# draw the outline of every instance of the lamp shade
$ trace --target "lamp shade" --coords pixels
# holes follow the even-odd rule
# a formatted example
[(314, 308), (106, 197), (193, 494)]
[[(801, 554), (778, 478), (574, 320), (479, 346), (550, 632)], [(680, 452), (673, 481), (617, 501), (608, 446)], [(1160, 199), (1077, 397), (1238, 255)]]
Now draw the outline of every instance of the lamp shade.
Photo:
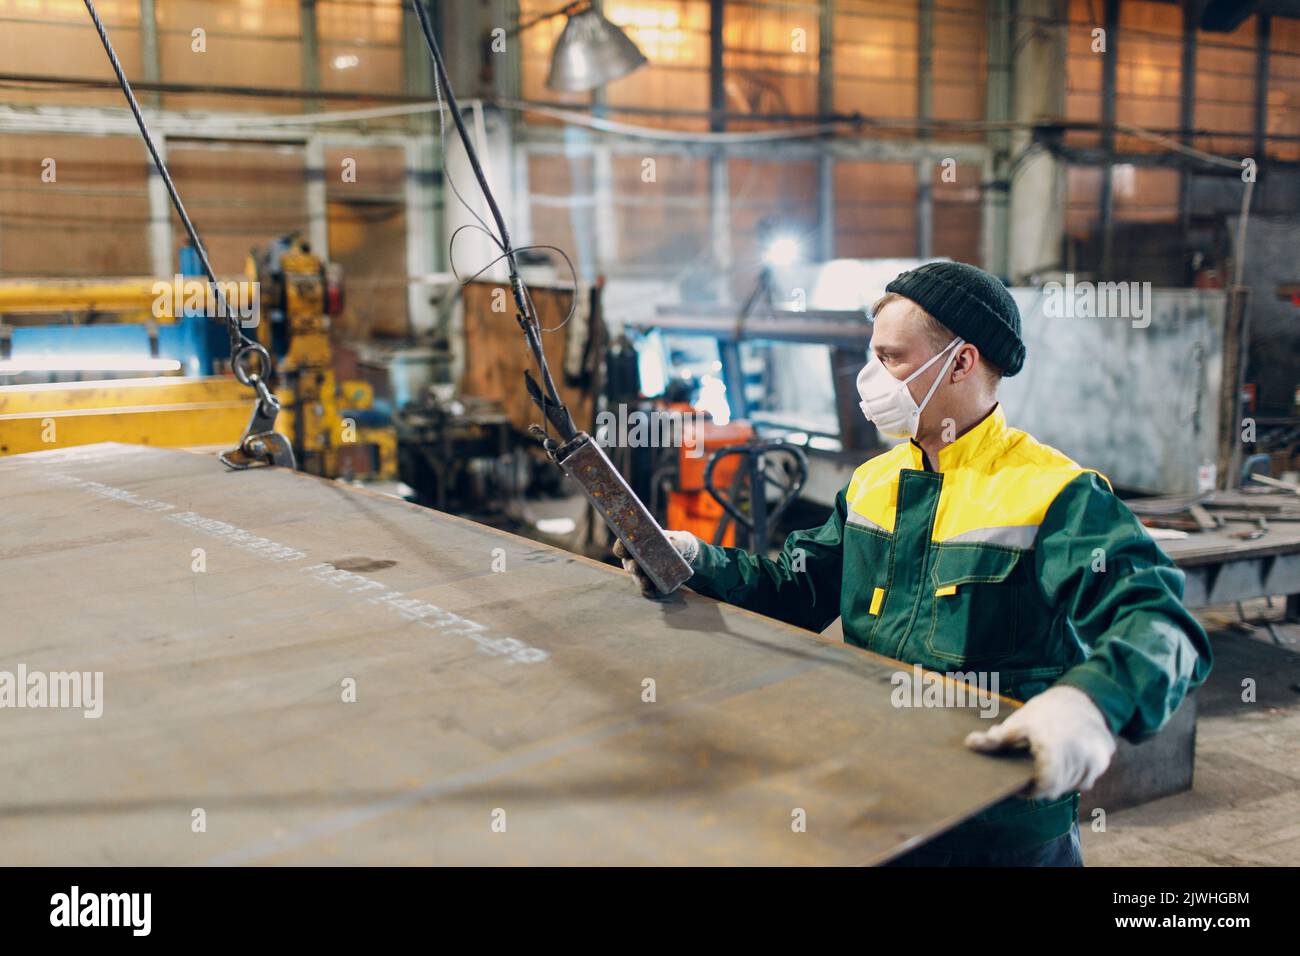
[(594, 9), (588, 9), (570, 16), (555, 46), (547, 85), (550, 89), (561, 92), (583, 92), (592, 90), (631, 72), (647, 62), (646, 58), (622, 30)]

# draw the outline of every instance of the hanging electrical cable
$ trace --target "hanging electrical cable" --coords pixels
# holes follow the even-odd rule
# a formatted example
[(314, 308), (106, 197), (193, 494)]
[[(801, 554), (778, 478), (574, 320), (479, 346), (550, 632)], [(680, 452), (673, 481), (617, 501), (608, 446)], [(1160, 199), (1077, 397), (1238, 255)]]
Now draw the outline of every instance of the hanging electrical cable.
[[(427, 11), (419, 0), (412, 0), (412, 5), (434, 63), (440, 116), (444, 91), (448, 110), (462, 142), (469, 162), (497, 228), (495, 235), (453, 187), (457, 197), (478, 221), (501, 249), (508, 265), (510, 287), (517, 307), (516, 317), (535, 361), (542, 381), (542, 387), (526, 372), (526, 385), (530, 394), (542, 409), (545, 420), (555, 427), (562, 441), (566, 441), (578, 434), (571, 415), (561, 400), (550, 373), (540, 337), (540, 325), (530, 306), (518, 269), (517, 259), (504, 218), (491, 190), (448, 77), (441, 51), (437, 43)], [(548, 436), (545, 440), (548, 452), (555, 450)]]
[(273, 464), (293, 468), (295, 463), (292, 447), (286, 437), (273, 430), (281, 406), (268, 385), (274, 365), (267, 349), (244, 333), (237, 315), (229, 306), (211, 265), (206, 249), (189, 216), (148, 127), (103, 23), (92, 0), (83, 0), (153, 162), (198, 257), (216, 302), (216, 312), (227, 324), (231, 353), (231, 368), (238, 381), (255, 392), (254, 410), (238, 447), (221, 455), (220, 460), (230, 468), (241, 469), (257, 464)]
[[(662, 594), (672, 593), (693, 575), (690, 568), (592, 436), (578, 429), (559, 395), (551, 375), (541, 341), (542, 329), (527, 289), (519, 275), (517, 258), (504, 218), (492, 192), (458, 104), (428, 14), (421, 0), (410, 0), (433, 61), (440, 116), (440, 137), (445, 128), (441, 121), (443, 95), (471, 167), (497, 229), (495, 234), (453, 187), (453, 191), (499, 247), (508, 267), (510, 288), (516, 305), (516, 318), (540, 374), (540, 386), (528, 371), (524, 375), (527, 391), (543, 413), (543, 421), (555, 428), (559, 439), (551, 438), (545, 425), (530, 429), (541, 441), (551, 459), (582, 488), (585, 496)], [(580, 293), (575, 279), (574, 298)]]

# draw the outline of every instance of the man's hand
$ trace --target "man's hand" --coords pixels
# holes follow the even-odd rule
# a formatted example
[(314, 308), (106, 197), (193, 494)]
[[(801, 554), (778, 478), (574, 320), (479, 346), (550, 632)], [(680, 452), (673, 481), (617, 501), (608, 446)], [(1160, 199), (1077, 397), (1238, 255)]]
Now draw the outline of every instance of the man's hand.
[(1116, 745), (1103, 714), (1083, 691), (1068, 685), (1057, 685), (1032, 698), (1004, 721), (986, 731), (971, 732), (964, 741), (968, 747), (985, 752), (1029, 746), (1035, 758), (1034, 788), (1029, 796), (1037, 798), (1055, 799), (1073, 790), (1088, 790), (1108, 767)]
[[(620, 559), (624, 569), (632, 573), (639, 585), (644, 597), (655, 598), (663, 596), (653, 583), (643, 572), (629, 553), (621, 541), (616, 538), (612, 549), (615, 556)], [(689, 564), (693, 564), (699, 553), (699, 540), (690, 532), (666, 530), (665, 535), (677, 551)]]

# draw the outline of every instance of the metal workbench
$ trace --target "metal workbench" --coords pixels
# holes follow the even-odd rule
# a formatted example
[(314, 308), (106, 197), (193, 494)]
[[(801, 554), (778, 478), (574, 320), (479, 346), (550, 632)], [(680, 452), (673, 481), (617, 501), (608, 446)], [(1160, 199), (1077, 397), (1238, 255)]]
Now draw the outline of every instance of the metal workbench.
[(962, 745), (966, 732), (989, 724), (972, 709), (894, 707), (889, 699), (899, 664), (690, 593), (648, 603), (624, 573), (559, 550), (346, 485), (277, 469), (226, 472), (212, 457), (136, 446), (95, 445), (0, 458), (0, 671), (103, 672), (103, 713), (95, 719), (76, 709), (0, 709), (0, 861), (7, 864), (434, 863), (864, 864), (882, 861), (1025, 786), (1032, 770), (1028, 758), (979, 756)]
[[(1260, 537), (1246, 540), (1235, 536), (1256, 527), (1249, 520), (1228, 520), (1221, 528), (1190, 533), (1186, 538), (1162, 540), (1158, 543), (1186, 574), (1184, 604), (1191, 609), (1264, 597), (1287, 595), (1288, 618), (1295, 619), (1300, 608), (1300, 521), (1267, 520), (1270, 513), (1292, 508), (1300, 512), (1300, 497), (1278, 493), (1250, 494), (1239, 492), (1216, 492), (1211, 499), (1217, 504), (1257, 512), (1265, 518), (1268, 527)], [(1136, 509), (1158, 509), (1164, 502), (1178, 502), (1177, 498), (1148, 498), (1132, 503)]]

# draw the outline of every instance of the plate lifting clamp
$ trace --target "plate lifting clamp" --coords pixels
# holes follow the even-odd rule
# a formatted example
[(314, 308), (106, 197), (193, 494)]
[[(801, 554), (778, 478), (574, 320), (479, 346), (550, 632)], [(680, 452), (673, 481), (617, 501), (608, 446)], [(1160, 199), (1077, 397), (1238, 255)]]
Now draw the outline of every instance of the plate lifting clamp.
[[(239, 382), (255, 390), (256, 398), (252, 414), (238, 447), (219, 456), (221, 462), (231, 469), (241, 470), (257, 465), (275, 465), (293, 469), (296, 465), (293, 449), (288, 439), (274, 429), (281, 405), (266, 383), (272, 363), (266, 349), (258, 343), (244, 340), (232, 355), (232, 371)], [(257, 361), (250, 367), (250, 359), (255, 356)]]

